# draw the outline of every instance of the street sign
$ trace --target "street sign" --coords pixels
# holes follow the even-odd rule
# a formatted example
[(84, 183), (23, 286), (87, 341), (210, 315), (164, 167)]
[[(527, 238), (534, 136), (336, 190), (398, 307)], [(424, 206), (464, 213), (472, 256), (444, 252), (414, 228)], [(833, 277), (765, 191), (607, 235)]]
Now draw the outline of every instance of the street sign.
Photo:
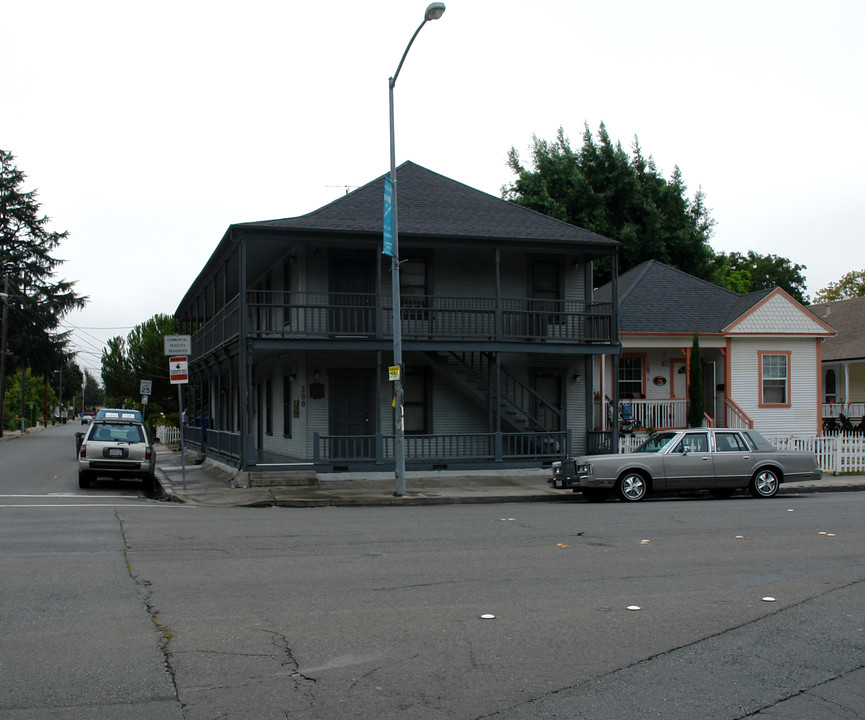
[(164, 354), (168, 356), (179, 356), (183, 355), (188, 356), (191, 354), (191, 335), (166, 335), (164, 338)]
[(152, 394), (152, 380), (140, 380), (140, 393), (143, 397)]
[(169, 358), (170, 384), (184, 384), (188, 383), (188, 360), (187, 356), (175, 356)]
[(388, 366), (389, 376), (389, 381), (395, 381), (400, 379), (400, 365)]
[(141, 404), (143, 405), (147, 405), (149, 400), (149, 395), (142, 395), (141, 398)]

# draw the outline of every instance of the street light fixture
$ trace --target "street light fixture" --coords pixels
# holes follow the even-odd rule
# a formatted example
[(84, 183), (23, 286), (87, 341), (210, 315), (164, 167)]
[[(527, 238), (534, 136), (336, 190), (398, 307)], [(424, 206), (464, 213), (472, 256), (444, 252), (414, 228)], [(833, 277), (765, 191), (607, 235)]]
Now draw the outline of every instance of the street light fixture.
[(406, 47), (395, 73), (389, 80), (390, 152), (390, 170), (392, 213), (392, 246), (391, 261), (393, 320), (393, 363), (398, 368), (394, 384), (394, 403), (396, 414), (394, 449), (396, 486), (395, 495), (401, 497), (406, 493), (405, 466), (404, 409), (401, 324), (399, 259), (398, 240), (398, 214), (394, 119), (394, 89), (396, 81), (410, 48), (422, 28), (428, 21), (439, 19), (445, 11), (445, 4), (441, 2), (432, 2), (426, 9), (423, 22), (420, 24)]

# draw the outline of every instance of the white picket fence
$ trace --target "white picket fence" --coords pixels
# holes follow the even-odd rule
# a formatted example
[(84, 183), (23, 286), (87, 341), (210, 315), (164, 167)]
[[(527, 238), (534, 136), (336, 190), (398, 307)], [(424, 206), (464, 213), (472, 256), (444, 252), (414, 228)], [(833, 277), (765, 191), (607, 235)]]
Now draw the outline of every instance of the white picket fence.
[(865, 473), (865, 434), (840, 433), (835, 435), (807, 436), (766, 436), (768, 440), (780, 450), (804, 450), (815, 454), (819, 465), (824, 472), (833, 474), (852, 473)]
[[(858, 473), (865, 474), (865, 434), (840, 433), (832, 435), (764, 435), (778, 450), (801, 450), (814, 453), (817, 459), (818, 464), (824, 473), (838, 474), (847, 473)], [(620, 436), (619, 449), (621, 453), (631, 452), (648, 436), (644, 433), (635, 433)]]
[(159, 438), (160, 442), (164, 444), (176, 444), (180, 442), (180, 427), (156, 426), (156, 437)]

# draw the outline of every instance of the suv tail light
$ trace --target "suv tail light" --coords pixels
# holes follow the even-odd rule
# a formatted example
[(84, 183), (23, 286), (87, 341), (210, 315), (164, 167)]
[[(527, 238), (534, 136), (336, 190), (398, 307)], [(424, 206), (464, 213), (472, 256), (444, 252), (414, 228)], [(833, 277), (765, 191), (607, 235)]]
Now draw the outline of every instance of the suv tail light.
[(145, 452), (145, 458), (146, 460), (150, 460), (152, 456), (152, 448), (148, 447)]
[(86, 445), (82, 444), (80, 450), (79, 456), (82, 458), (86, 458)]

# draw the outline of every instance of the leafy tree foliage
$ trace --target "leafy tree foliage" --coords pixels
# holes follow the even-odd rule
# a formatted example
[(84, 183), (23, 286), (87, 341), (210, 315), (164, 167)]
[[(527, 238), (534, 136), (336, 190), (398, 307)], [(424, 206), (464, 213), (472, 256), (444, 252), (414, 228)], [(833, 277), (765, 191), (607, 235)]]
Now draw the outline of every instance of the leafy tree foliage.
[[(636, 137), (629, 155), (619, 143), (613, 144), (603, 124), (600, 125), (597, 142), (586, 124), (582, 147), (575, 152), (561, 127), (553, 143), (533, 137), (532, 170), (524, 167), (515, 148), (509, 150), (508, 163), (517, 179), (502, 190), (505, 199), (622, 242), (619, 271), (624, 271), (648, 259), (655, 259), (707, 280), (711, 280), (714, 253), (709, 243), (715, 222), (711, 217), (701, 189), (690, 200), (680, 168), (676, 167), (668, 181), (661, 175), (651, 157), (645, 158)], [(609, 279), (609, 269), (598, 263), (595, 281), (602, 283)]]
[(749, 250), (746, 256), (736, 252), (716, 254), (714, 262), (715, 274), (712, 280), (718, 285), (743, 293), (778, 287), (783, 289), (800, 303), (807, 304), (806, 289), (806, 281), (802, 273), (807, 268), (775, 254), (761, 255)]
[[(5, 392), (4, 405), (5, 430), (17, 430), (21, 428), (21, 420), (23, 416), (25, 428), (33, 426), (38, 422), (45, 424), (51, 424), (53, 416), (53, 409), (59, 401), (54, 388), (48, 383), (44, 377), (34, 375), (28, 367), (25, 371), (24, 411), (21, 415), (21, 375), (20, 371), (11, 375), (7, 379)], [(31, 403), (33, 406), (32, 413), (30, 407)]]
[(142, 324), (135, 326), (125, 338), (119, 337), (110, 338), (102, 354), (102, 375), (107, 405), (115, 407), (139, 407), (140, 380), (147, 379), (152, 380), (152, 391), (147, 410), (148, 415), (173, 409), (176, 405), (176, 392), (170, 383), (167, 359), (164, 354), (163, 336), (176, 333), (176, 324), (172, 315), (158, 314)]
[(815, 295), (814, 302), (822, 303), (857, 297), (865, 296), (865, 269), (857, 271), (851, 271), (845, 274), (839, 281), (830, 283), (827, 287), (820, 290)]
[(21, 189), (27, 176), (16, 167), (12, 153), (0, 149), (0, 283), (6, 275), (10, 281), (8, 349), (12, 354), (8, 358), (7, 370), (12, 373), (22, 362), (45, 375), (61, 366), (69, 333), (57, 331), (61, 320), (69, 310), (83, 307), (88, 299), (74, 292), (74, 282), (57, 279), (55, 273), (63, 262), (52, 254), (69, 233), (48, 230), (50, 219), (43, 214), (35, 192)]

